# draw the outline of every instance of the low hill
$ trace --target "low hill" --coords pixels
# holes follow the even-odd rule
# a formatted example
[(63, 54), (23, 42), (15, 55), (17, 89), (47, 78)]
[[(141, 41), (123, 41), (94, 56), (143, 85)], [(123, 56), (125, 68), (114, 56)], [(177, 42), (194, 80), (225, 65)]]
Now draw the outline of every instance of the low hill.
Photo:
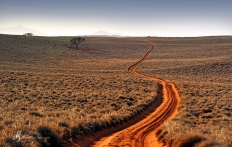
[(38, 30), (27, 28), (21, 25), (18, 25), (14, 27), (0, 28), (0, 34), (4, 34), (19, 35), (23, 35), (25, 33), (32, 33), (36, 36), (45, 36), (47, 35)]

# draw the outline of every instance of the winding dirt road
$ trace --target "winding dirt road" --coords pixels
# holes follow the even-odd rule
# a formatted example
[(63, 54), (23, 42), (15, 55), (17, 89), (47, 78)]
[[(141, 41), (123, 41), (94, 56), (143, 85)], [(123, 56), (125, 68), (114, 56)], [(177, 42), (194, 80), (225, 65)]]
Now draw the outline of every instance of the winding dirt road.
[[(152, 51), (156, 49), (156, 44), (149, 42), (152, 46), (152, 49), (148, 51), (142, 59), (134, 64), (128, 68), (129, 72), (136, 75), (141, 76), (155, 80), (159, 83), (158, 92), (157, 96), (158, 98), (155, 103), (151, 105), (148, 109), (134, 119), (127, 122), (122, 125), (112, 128), (108, 130), (104, 130), (100, 131), (96, 134), (85, 138), (81, 141), (70, 140), (72, 145), (71, 146), (86, 147), (84, 146), (105, 147), (117, 147), (121, 146), (126, 147), (158, 147), (163, 145), (158, 142), (155, 134), (157, 130), (165, 120), (174, 117), (177, 113), (177, 109), (180, 103), (180, 99), (177, 88), (174, 84), (152, 76), (150, 75), (143, 74), (135, 70), (141, 63), (147, 59)], [(105, 135), (107, 137), (100, 138)]]
[(147, 117), (139, 122), (133, 125), (128, 128), (113, 134), (109, 136), (102, 139), (93, 146), (97, 147), (112, 146), (145, 147), (156, 147), (161, 146), (157, 140), (155, 133), (156, 133), (157, 129), (163, 122), (169, 118), (173, 117), (176, 115), (178, 106), (179, 106), (180, 98), (178, 92), (178, 91), (173, 83), (168, 83), (161, 79), (135, 71), (135, 68), (138, 66), (149, 57), (150, 53), (156, 48), (156, 44), (149, 42), (152, 46), (152, 49), (146, 53), (144, 57), (142, 59), (131, 66), (130, 66), (128, 70), (133, 74), (146, 77), (154, 80), (157, 81), (162, 89), (162, 100), (163, 98), (161, 105), (152, 113)]

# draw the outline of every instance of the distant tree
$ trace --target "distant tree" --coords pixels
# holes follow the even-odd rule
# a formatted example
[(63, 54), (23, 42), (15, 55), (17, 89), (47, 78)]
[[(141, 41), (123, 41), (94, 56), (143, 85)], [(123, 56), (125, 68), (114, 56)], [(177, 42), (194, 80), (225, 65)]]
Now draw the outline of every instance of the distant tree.
[(22, 34), (25, 36), (34, 36), (33, 33), (24, 33), (26, 34)]
[(75, 37), (70, 40), (70, 41), (72, 45), (76, 45), (77, 49), (79, 48), (79, 44), (85, 41), (86, 41), (86, 39), (81, 37)]

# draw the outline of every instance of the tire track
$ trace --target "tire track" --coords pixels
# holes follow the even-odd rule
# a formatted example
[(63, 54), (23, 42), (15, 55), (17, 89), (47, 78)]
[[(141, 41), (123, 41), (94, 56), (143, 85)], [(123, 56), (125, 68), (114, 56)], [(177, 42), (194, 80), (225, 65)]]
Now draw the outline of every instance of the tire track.
[(162, 102), (158, 108), (146, 118), (131, 126), (121, 131), (115, 133), (107, 137), (106, 137), (95, 143), (95, 147), (119, 146), (142, 147), (147, 147), (162, 146), (158, 141), (155, 135), (157, 128), (160, 127), (163, 122), (168, 119), (174, 117), (177, 113), (177, 109), (179, 105), (180, 101), (180, 99), (177, 88), (176, 88), (175, 84), (169, 82), (165, 82), (165, 81), (159, 78), (151, 76), (152, 75), (143, 74), (135, 70), (135, 68), (139, 66), (141, 63), (147, 59), (152, 51), (156, 49), (156, 44), (149, 42), (152, 46), (152, 49), (147, 52), (143, 58), (128, 68), (128, 71), (136, 75), (146, 77), (156, 81), (159, 83), (159, 87), (162, 91), (161, 95)]

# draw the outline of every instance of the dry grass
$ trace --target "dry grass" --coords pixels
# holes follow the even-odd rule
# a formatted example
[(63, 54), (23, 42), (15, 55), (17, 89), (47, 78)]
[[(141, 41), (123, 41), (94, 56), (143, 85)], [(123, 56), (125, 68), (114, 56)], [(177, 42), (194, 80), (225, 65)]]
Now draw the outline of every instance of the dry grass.
[[(148, 60), (137, 69), (141, 71), (176, 83), (181, 95), (181, 104), (178, 115), (172, 120), (168, 120), (159, 134), (162, 141), (170, 144), (174, 143), (179, 144), (178, 140), (189, 140), (185, 135), (192, 136), (196, 134), (202, 134), (206, 141), (201, 141), (198, 146), (208, 146), (222, 144), (231, 144), (232, 129), (231, 122), (232, 105), (231, 94), (231, 59), (232, 37), (177, 38), (96, 38), (86, 37), (87, 41), (80, 45), (81, 50), (77, 51), (66, 47), (71, 37), (58, 37), (50, 38), (0, 35), (0, 48), (1, 52), (0, 63), (0, 87), (1, 91), (0, 96), (0, 129), (1, 135), (0, 139), (1, 145), (10, 145), (14, 144), (12, 133), (21, 129), (23, 136), (34, 136), (17, 143), (18, 146), (36, 146), (41, 145), (46, 146), (50, 145), (57, 146), (62, 145), (62, 140), (66, 140), (72, 136), (77, 137), (114, 125), (134, 116), (155, 101), (157, 86), (155, 82), (132, 75), (126, 71), (128, 67), (142, 57), (152, 47), (143, 40), (149, 39), (157, 44), (157, 49), (153, 52)], [(34, 139), (40, 136), (49, 136), (48, 140)]]
[(153, 39), (154, 42), (158, 42), (157, 49), (151, 56), (151, 59), (149, 60), (141, 66), (140, 70), (164, 79), (174, 82), (177, 86), (180, 92), (181, 102), (178, 115), (173, 119), (167, 121), (164, 125), (163, 131), (169, 132), (168, 133), (163, 140), (173, 142), (177, 141), (181, 142), (182, 138), (188, 139), (188, 135), (202, 134), (208, 141), (203, 141), (202, 146), (219, 145), (232, 145), (232, 106), (231, 78), (232, 68), (232, 46), (231, 37), (204, 37), (202, 38), (167, 38), (162, 40), (158, 38)]
[[(2, 146), (62, 146), (64, 141), (72, 137), (78, 138), (84, 135), (93, 133), (93, 132), (116, 125), (134, 117), (156, 100), (157, 83), (153, 81), (134, 76), (126, 71), (129, 66), (140, 58), (140, 54), (137, 55), (138, 49), (144, 49), (141, 54), (147, 49), (147, 44), (134, 39), (96, 38), (86, 38), (87, 42), (80, 47), (83, 48), (79, 51), (65, 47), (70, 38), (48, 38), (0, 35), (1, 39), (1, 53), (0, 87), (1, 91), (0, 98), (0, 130), (1, 134), (0, 141)], [(17, 142), (13, 140), (17, 131), (21, 131), (21, 141)], [(49, 137), (49, 139), (37, 139), (40, 137)]]

